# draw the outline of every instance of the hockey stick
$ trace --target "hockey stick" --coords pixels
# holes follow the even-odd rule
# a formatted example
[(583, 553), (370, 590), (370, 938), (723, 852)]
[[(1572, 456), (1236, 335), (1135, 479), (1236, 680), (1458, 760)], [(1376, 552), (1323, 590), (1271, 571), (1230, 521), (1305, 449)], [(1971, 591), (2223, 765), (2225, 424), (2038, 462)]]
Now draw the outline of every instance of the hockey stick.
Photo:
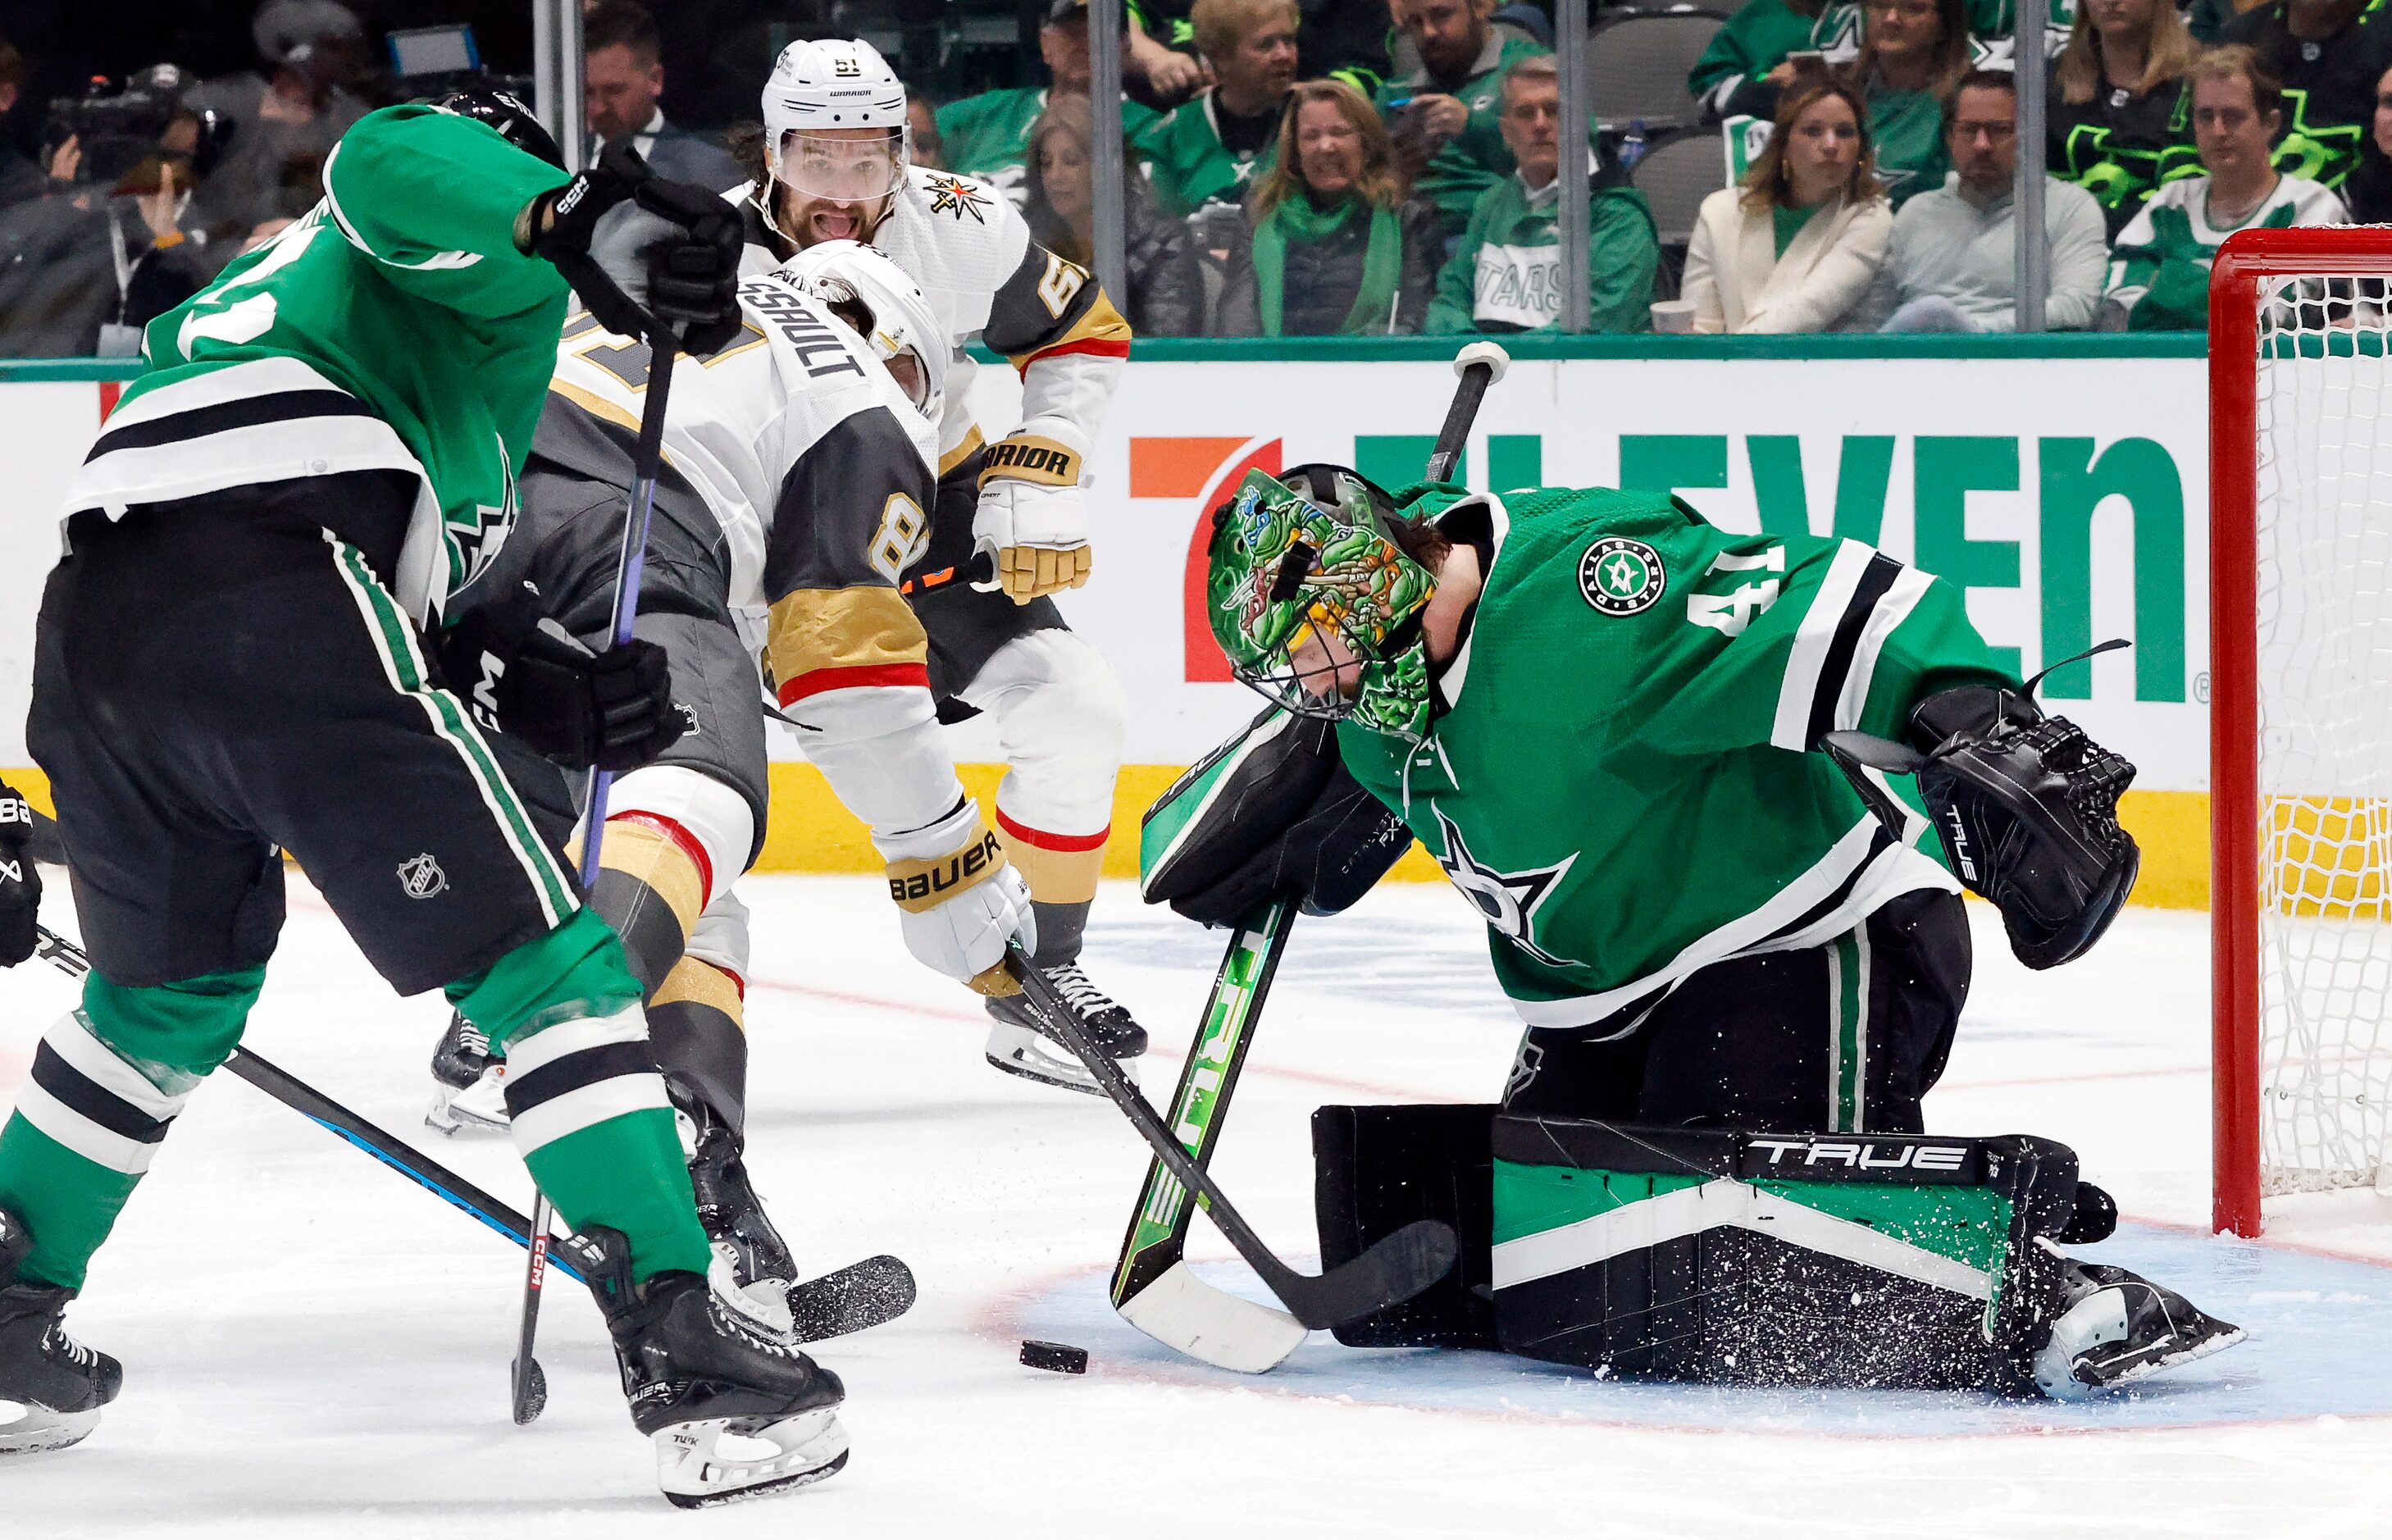
[[(236, 1075), (518, 1246), (529, 1246), (530, 1222), (524, 1215), (384, 1129), (247, 1049), (236, 1048), (226, 1065)], [(789, 1287), (794, 1339), (801, 1343), (864, 1331), (904, 1314), (915, 1301), (915, 1279), (901, 1259), (885, 1254), (867, 1258)], [(88, 958), (72, 941), (38, 926), (35, 956), (73, 978), (89, 972)], [(550, 1267), (577, 1282), (585, 1281), (563, 1255), (552, 1253)]]
[(1004, 967), (1054, 1037), (1072, 1052), (1132, 1123), (1173, 1177), (1203, 1204), (1213, 1220), (1297, 1321), (1313, 1329), (1333, 1326), (1410, 1298), (1444, 1275), (1454, 1264), (1458, 1247), (1453, 1231), (1438, 1220), (1417, 1220), (1381, 1239), (1358, 1257), (1317, 1277), (1297, 1273), (1274, 1256), (1207, 1174), (1193, 1160), (1117, 1064), (1093, 1043), (1074, 1013), (1015, 941), (1009, 944)]
[[(1195, 1278), (1182, 1258), (1193, 1209), (1179, 1181), (1156, 1157), (1150, 1163), (1115, 1269), (1110, 1298), (1117, 1312), (1147, 1335), (1194, 1358), (1240, 1373), (1263, 1373), (1283, 1361), (1307, 1337), (1307, 1327), (1288, 1313), (1222, 1291)], [(1168, 1118), (1169, 1128), (1196, 1165), (1206, 1167), (1252, 1039), (1251, 1036), (1297, 912), (1295, 901), (1283, 896), (1265, 904), (1234, 933), (1223, 959), (1195, 1041), (1184, 1064)]]
[[(661, 441), (679, 339), (660, 324), (651, 330), (647, 390), (633, 459), (633, 474), (618, 555), (611, 645), (621, 648), (632, 640), (656, 489), (661, 467)], [(538, 1185), (522, 1304), (518, 1351), (511, 1368), (514, 1421), (520, 1425), (535, 1419), (545, 1405), (545, 1379), (533, 1355), (540, 1299), (551, 1246), (552, 1203)], [(584, 817), (579, 878), (583, 894), (593, 894), (600, 871), (600, 857), (612, 772), (592, 768)]]
[[(1116, 1312), (1143, 1332), (1190, 1356), (1241, 1373), (1263, 1373), (1285, 1360), (1307, 1335), (1303, 1322), (1227, 1293), (1197, 1279), (1182, 1259), (1190, 1211), (1178, 1181), (1158, 1160), (1152, 1160), (1115, 1270), (1111, 1297)], [(1171, 1126), (1198, 1167), (1206, 1166), (1295, 913), (1294, 906), (1281, 898), (1257, 911), (1233, 935), (1172, 1103)], [(1424, 469), (1424, 480), (1443, 481), (1458, 463), (1488, 386), (1502, 376), (1511, 360), (1500, 345), (1483, 340), (1464, 346), (1452, 361), (1460, 381)]]

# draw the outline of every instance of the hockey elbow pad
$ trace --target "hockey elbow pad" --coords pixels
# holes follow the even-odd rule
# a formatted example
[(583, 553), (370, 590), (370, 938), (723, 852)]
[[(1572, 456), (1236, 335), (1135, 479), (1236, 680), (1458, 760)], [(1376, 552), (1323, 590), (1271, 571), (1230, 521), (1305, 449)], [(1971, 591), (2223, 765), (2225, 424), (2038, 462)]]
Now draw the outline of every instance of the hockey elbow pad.
[(2139, 847), (2117, 821), (2117, 802), (2133, 779), (2136, 768), (2121, 755), (2099, 746), (2065, 717), (2047, 716), (2022, 694), (1970, 685), (1932, 695), (1915, 707), (1908, 724), (1911, 740), (1924, 756), (1916, 772), (1920, 791), (1959, 881), (2000, 909), (2016, 957), (2032, 969), (2048, 969), (2082, 956), (2107, 929), (2131, 890), (2139, 866)]
[(639, 639), (596, 653), (537, 609), (528, 594), (519, 592), (468, 612), (440, 637), (442, 672), (482, 726), (506, 733), (565, 769), (625, 772), (653, 761), (686, 731), (687, 720), (672, 701), (665, 649)]

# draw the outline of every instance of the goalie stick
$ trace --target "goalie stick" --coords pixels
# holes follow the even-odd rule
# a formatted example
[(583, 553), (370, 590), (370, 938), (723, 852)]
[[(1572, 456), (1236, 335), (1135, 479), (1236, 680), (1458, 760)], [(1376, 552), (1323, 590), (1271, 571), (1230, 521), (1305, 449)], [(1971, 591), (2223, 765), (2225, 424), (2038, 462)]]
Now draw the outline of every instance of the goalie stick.
[[(529, 1246), (530, 1223), (526, 1216), (429, 1156), (248, 1049), (237, 1047), (225, 1064), (232, 1073), (518, 1246)], [(898, 1258), (885, 1254), (870, 1257), (789, 1287), (795, 1341), (809, 1342), (866, 1330), (904, 1314), (916, 1300), (916, 1284), (909, 1268)], [(89, 972), (88, 959), (73, 942), (40, 926), (35, 956), (72, 978)], [(574, 1281), (582, 1281), (579, 1272), (563, 1259), (570, 1253), (553, 1253), (549, 1265)], [(36, 827), (46, 820), (36, 812)]]
[[(1183, 1260), (1184, 1246), (1193, 1210), (1181, 1182), (1158, 1157), (1151, 1159), (1113, 1274), (1110, 1299), (1116, 1312), (1148, 1336), (1195, 1358), (1235, 1372), (1259, 1374), (1284, 1361), (1309, 1334), (1304, 1324), (1281, 1311), (1233, 1296), (1196, 1278)], [(1183, 1065), (1168, 1115), (1169, 1129), (1199, 1168), (1207, 1165), (1268, 989), (1298, 910), (1294, 899), (1271, 899), (1237, 929), (1228, 946), (1195, 1041)]]
[(1385, 1236), (1358, 1257), (1316, 1277), (1298, 1273), (1274, 1256), (1211, 1179), (1188, 1154), (1120, 1066), (1093, 1043), (1071, 1009), (1015, 940), (1009, 944), (1004, 970), (1046, 1024), (1051, 1035), (1073, 1053), (1143, 1137), (1170, 1173), (1203, 1205), (1216, 1224), (1298, 1322), (1312, 1329), (1328, 1328), (1407, 1299), (1440, 1278), (1453, 1266), (1459, 1247), (1453, 1231), (1438, 1220), (1419, 1220)]
[[(1191, 1357), (1237, 1372), (1259, 1375), (1285, 1361), (1307, 1336), (1306, 1325), (1295, 1317), (1228, 1293), (1198, 1279), (1184, 1262), (1184, 1244), (1191, 1214), (1185, 1189), (1158, 1155), (1150, 1163), (1114, 1272), (1110, 1298), (1117, 1312), (1146, 1334)], [(1281, 897), (1259, 908), (1233, 934), (1173, 1098), (1170, 1125), (1187, 1154), (1201, 1169), (1209, 1158), (1296, 911), (1294, 902)], [(1483, 340), (1466, 346), (1452, 359), (1458, 385), (1424, 473), (1428, 481), (1445, 481), (1459, 462), (1486, 390), (1508, 370), (1509, 355), (1496, 343)]]

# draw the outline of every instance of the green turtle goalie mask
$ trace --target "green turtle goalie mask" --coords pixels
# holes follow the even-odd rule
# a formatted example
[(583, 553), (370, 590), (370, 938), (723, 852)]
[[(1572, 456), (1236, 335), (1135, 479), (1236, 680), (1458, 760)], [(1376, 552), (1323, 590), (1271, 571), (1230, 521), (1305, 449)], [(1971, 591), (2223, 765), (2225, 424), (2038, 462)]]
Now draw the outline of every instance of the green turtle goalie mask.
[(1372, 730), (1420, 741), (1431, 718), (1429, 682), (1419, 617), (1435, 585), (1429, 573), (1402, 551), (1391, 535), (1393, 502), (1356, 473), (1333, 466), (1307, 466), (1287, 473), (1285, 480), (1252, 470), (1214, 516), (1207, 590), (1211, 627), (1237, 678), (1290, 711), (1316, 717), (1348, 718)]

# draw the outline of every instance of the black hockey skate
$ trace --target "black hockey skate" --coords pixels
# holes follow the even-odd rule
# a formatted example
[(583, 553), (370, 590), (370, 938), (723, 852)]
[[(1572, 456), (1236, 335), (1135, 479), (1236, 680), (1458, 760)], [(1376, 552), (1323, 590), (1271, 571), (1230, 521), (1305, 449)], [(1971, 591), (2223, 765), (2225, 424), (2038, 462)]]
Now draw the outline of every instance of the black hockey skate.
[(2035, 1354), (2034, 1372), (2037, 1387), (2053, 1399), (2078, 1399), (2130, 1384), (2172, 1367), (2226, 1350), (2245, 1338), (2244, 1329), (2207, 1315), (2176, 1293), (2124, 1269), (2062, 1258), (2063, 1285), (2050, 1340)]
[[(691, 1272), (663, 1272), (636, 1288), (631, 1282), (628, 1244), (618, 1232), (594, 1226), (564, 1243), (596, 1295), (615, 1344), (632, 1421), (656, 1448), (659, 1487), (676, 1507), (703, 1507), (820, 1481), (838, 1471), (847, 1460), (850, 1442), (835, 1413), (845, 1396), (840, 1380), (793, 1347), (759, 1332), (709, 1291), (705, 1281)], [(767, 1452), (748, 1455), (721, 1447), (723, 1439), (771, 1446)]]
[(714, 1122), (701, 1104), (696, 1121), (696, 1150), (689, 1166), (698, 1213), (718, 1261), (716, 1287), (736, 1295), (726, 1302), (769, 1331), (785, 1336), (794, 1329), (787, 1293), (799, 1275), (791, 1252), (765, 1213), (746, 1170), (739, 1139), (729, 1127)]
[(32, 1250), (31, 1237), (12, 1214), (0, 1209), (0, 1456), (45, 1452), (72, 1445), (90, 1434), (100, 1417), (100, 1409), (117, 1396), (123, 1374), (119, 1363), (75, 1341), (64, 1329), (60, 1316), (76, 1291), (18, 1280), (15, 1269)]
[[(1008, 1073), (1093, 1095), (1104, 1095), (1095, 1079), (1070, 1051), (1048, 1033), (1024, 995), (987, 998), (985, 1007), (994, 1023), (984, 1053), (992, 1065)], [(1074, 959), (1039, 969), (1075, 1014), (1092, 1042), (1118, 1063), (1134, 1085), (1138, 1079), (1137, 1061), (1148, 1051), (1148, 1035), (1125, 1008), (1095, 986)]]
[(425, 1119), (427, 1126), (450, 1136), (462, 1131), (504, 1130), (510, 1121), (503, 1099), (504, 1061), (493, 1054), (488, 1037), (461, 1015), (453, 1013), (432, 1059), (431, 1068), (436, 1083), (436, 1097)]

